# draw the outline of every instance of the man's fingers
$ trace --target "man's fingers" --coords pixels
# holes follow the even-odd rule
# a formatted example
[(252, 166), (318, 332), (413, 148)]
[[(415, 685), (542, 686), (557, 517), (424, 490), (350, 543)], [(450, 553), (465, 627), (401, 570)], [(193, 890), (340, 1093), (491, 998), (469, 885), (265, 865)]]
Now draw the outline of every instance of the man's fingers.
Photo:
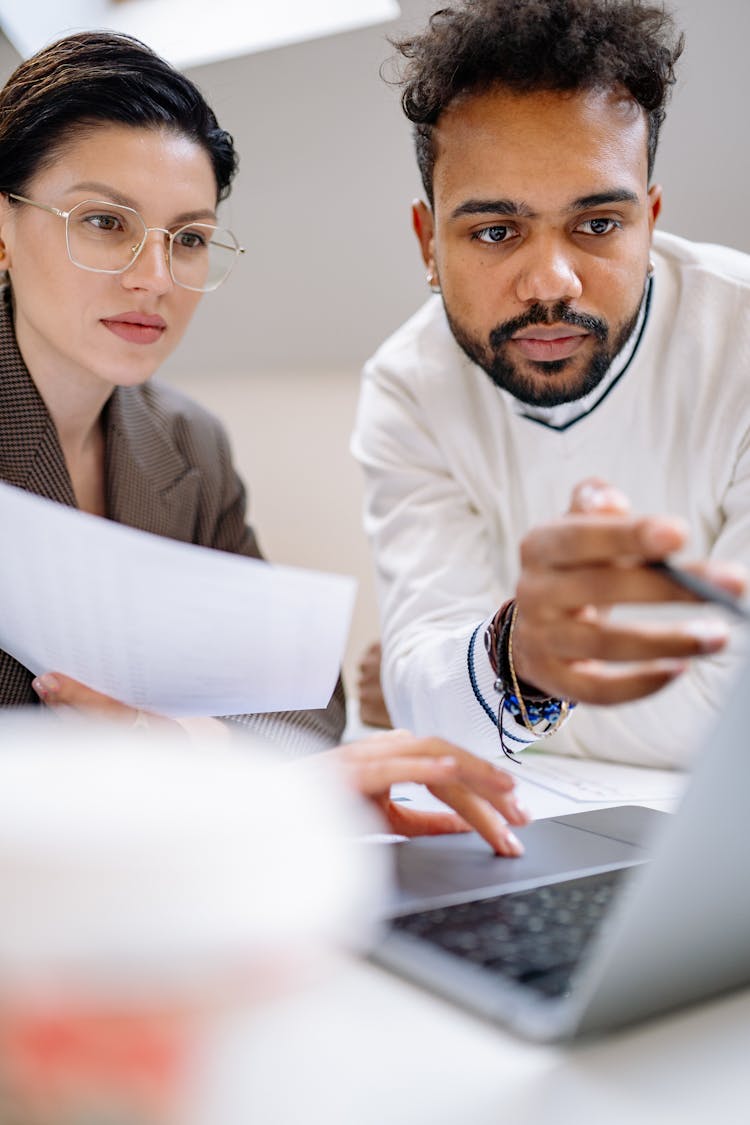
[(625, 516), (630, 513), (630, 502), (625, 494), (600, 478), (591, 477), (581, 482), (574, 488), (569, 509), (569, 514), (609, 514)]
[[(520, 615), (530, 615), (542, 621), (587, 605), (602, 607), (620, 604), (699, 603), (700, 598), (672, 580), (666, 572), (644, 565), (621, 565), (583, 565), (576, 567), (555, 569), (541, 568), (527, 568), (520, 577), (517, 588), (517, 598)], [(717, 577), (725, 576), (727, 585), (734, 591), (742, 581), (736, 570), (713, 568)], [(701, 568), (693, 567), (694, 573), (701, 573)]]
[(686, 525), (681, 519), (662, 517), (626, 517), (611, 515), (574, 514), (532, 530), (521, 542), (521, 559), (523, 567), (550, 569), (609, 563), (627, 559), (643, 560), (660, 559), (683, 548), (687, 537)]
[(686, 670), (687, 662), (672, 660), (661, 660), (648, 663), (632, 665), (626, 668), (612, 666), (596, 661), (582, 661), (550, 668), (541, 686), (553, 695), (595, 705), (605, 705), (630, 702), (655, 692), (666, 686)]
[(707, 617), (672, 625), (626, 624), (598, 616), (594, 619), (583, 617), (569, 617), (546, 626), (535, 643), (533, 629), (527, 632), (529, 643), (544, 649), (545, 656), (563, 661), (594, 660), (617, 662), (648, 661), (665, 658), (682, 659), (719, 652), (729, 640), (729, 625), (721, 620)]

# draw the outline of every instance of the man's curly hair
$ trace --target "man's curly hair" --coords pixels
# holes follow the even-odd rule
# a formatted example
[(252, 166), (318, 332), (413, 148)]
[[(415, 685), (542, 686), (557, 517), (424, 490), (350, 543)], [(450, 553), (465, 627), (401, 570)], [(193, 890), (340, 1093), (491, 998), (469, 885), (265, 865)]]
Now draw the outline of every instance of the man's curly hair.
[(407, 117), (414, 123), (417, 159), (427, 196), (433, 202), (432, 182), (435, 158), (433, 130), (444, 110), (463, 92), (483, 92), (498, 84), (520, 93), (624, 87), (646, 113), (648, 124), (648, 175), (652, 174), (660, 127), (665, 117), (665, 107), (675, 79), (675, 65), (684, 47), (684, 36), (677, 32), (672, 17), (662, 6), (634, 0), (463, 0), (455, 5), (434, 12), (424, 33), (392, 42), (405, 61), (398, 84), (402, 87), (402, 106)]

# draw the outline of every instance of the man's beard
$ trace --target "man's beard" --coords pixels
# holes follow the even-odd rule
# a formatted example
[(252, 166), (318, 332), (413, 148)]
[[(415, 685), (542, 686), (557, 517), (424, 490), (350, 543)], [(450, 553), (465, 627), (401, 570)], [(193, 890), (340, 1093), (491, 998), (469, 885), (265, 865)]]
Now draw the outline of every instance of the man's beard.
[[(608, 321), (572, 311), (563, 301), (550, 307), (537, 302), (523, 315), (499, 325), (490, 332), (487, 345), (472, 336), (453, 319), (447, 306), (445, 312), (452, 332), (457, 342), (469, 358), (484, 370), (495, 384), (528, 405), (550, 407), (583, 398), (596, 388), (607, 373), (613, 361), (634, 331), (640, 314), (641, 302), (613, 338)], [(563, 323), (584, 329), (595, 341), (595, 348), (587, 367), (582, 371), (573, 385), (564, 386), (552, 377), (565, 372), (575, 361), (575, 357), (551, 361), (527, 361), (541, 376), (549, 378), (549, 384), (540, 386), (538, 381), (526, 375), (506, 357), (506, 343), (515, 333), (535, 325), (554, 325)]]

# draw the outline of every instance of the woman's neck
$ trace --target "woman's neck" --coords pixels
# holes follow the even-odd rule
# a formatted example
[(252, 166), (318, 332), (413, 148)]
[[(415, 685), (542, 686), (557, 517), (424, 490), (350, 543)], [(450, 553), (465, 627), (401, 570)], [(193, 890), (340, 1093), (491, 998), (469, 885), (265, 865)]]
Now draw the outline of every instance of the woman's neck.
[(34, 346), (33, 334), (25, 335), (22, 324), (17, 324), (17, 342), (22, 358), (54, 424), (79, 507), (96, 514), (105, 515), (105, 446), (102, 412), (113, 390), (113, 386), (85, 371), (61, 370), (57, 359)]

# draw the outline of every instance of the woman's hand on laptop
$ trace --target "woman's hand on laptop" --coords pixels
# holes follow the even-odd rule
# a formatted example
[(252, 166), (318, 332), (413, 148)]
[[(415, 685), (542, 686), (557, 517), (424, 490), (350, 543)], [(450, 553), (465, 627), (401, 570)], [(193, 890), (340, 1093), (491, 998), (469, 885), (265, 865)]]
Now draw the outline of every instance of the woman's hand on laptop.
[[(529, 823), (530, 815), (518, 802), (514, 793), (514, 778), (488, 761), (437, 737), (416, 737), (403, 729), (382, 733), (317, 755), (315, 760), (334, 763), (351, 787), (369, 799), (381, 814), (390, 832), (405, 836), (432, 835), (476, 830), (497, 854), (511, 857), (523, 854), (523, 847), (508, 825), (519, 827)], [(419, 810), (391, 799), (391, 786), (400, 782), (423, 783), (430, 792), (455, 811)]]
[[(319, 754), (305, 761), (333, 763), (352, 787), (376, 806), (391, 832), (405, 836), (432, 835), (476, 830), (499, 855), (516, 856), (523, 854), (522, 846), (508, 825), (520, 827), (528, 823), (530, 814), (516, 801), (513, 777), (485, 760), (435, 736), (419, 738), (403, 730), (385, 732)], [(83, 714), (130, 726), (151, 728), (166, 732), (198, 734), (209, 729), (227, 733), (225, 725), (215, 719), (174, 720), (126, 705), (55, 671), (36, 678), (32, 684), (43, 703), (63, 714)], [(415, 810), (391, 799), (391, 786), (400, 782), (420, 782), (454, 811)]]

